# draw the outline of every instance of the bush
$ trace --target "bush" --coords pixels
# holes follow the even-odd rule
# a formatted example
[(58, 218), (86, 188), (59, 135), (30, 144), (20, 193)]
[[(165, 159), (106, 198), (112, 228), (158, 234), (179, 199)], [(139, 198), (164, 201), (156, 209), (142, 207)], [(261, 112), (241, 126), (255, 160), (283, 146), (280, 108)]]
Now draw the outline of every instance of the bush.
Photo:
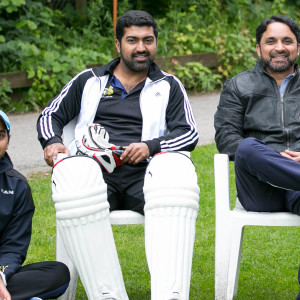
[(179, 64), (176, 60), (173, 60), (174, 68), (174, 72), (170, 71), (170, 73), (174, 73), (180, 80), (186, 89), (192, 91), (203, 91), (210, 92), (222, 86), (221, 77), (219, 74), (215, 74), (208, 68), (204, 66), (199, 62), (190, 62), (183, 66)]
[[(100, 34), (99, 29), (101, 22), (91, 15), (91, 23), (83, 27), (78, 24), (78, 19), (71, 19), (72, 13), (70, 7), (67, 7), (65, 12), (56, 10), (52, 10), (39, 1), (32, 1), (27, 5), (23, 0), (6, 0), (1, 2), (0, 9), (0, 72), (22, 71), (26, 71), (29, 78), (34, 78), (33, 84), (24, 97), (24, 101), (29, 108), (36, 110), (45, 106), (50, 99), (54, 97), (65, 84), (76, 74), (86, 68), (86, 63), (95, 64), (103, 64), (112, 59), (112, 39), (108, 35), (112, 34), (112, 30), (102, 30), (106, 35)], [(100, 9), (102, 1), (98, 0), (92, 2), (88, 9), (89, 16), (96, 3)], [(108, 16), (103, 15), (102, 22), (108, 22)], [(9, 103), (10, 108), (15, 104)], [(74, 26), (70, 25), (73, 20)]]
[(11, 101), (9, 95), (7, 95), (13, 92), (8, 81), (6, 79), (2, 79), (2, 81), (0, 83), (0, 94), (1, 104), (1, 108), (9, 105), (10, 101)]
[[(1, 0), (0, 5), (0, 72), (26, 71), (29, 78), (35, 78), (32, 86), (22, 99), (28, 109), (40, 109), (77, 73), (86, 68), (86, 64), (104, 64), (111, 60), (114, 54), (113, 32), (112, 25), (112, 1), (96, 0), (90, 0), (85, 11), (76, 11), (71, 5), (67, 5), (63, 10), (53, 10), (47, 7), (44, 0)], [(185, 83), (187, 89), (202, 91), (209, 91), (221, 85), (220, 82), (240, 72), (253, 67), (255, 60), (255, 29), (263, 19), (277, 13), (290, 15), (298, 22), (300, 16), (297, 12), (300, 5), (299, 1), (283, 0), (266, 1), (260, 0), (201, 0), (188, 0), (184, 1), (174, 0), (157, 1), (143, 0), (120, 0), (118, 4), (118, 16), (130, 9), (139, 9), (148, 10), (156, 19), (159, 29), (158, 56), (170, 56), (195, 53), (217, 53), (219, 57), (217, 70), (205, 69), (198, 61), (184, 67), (178, 65), (173, 72)], [(197, 82), (191, 82), (190, 77), (197, 78)], [(14, 106), (6, 101), (3, 105)]]

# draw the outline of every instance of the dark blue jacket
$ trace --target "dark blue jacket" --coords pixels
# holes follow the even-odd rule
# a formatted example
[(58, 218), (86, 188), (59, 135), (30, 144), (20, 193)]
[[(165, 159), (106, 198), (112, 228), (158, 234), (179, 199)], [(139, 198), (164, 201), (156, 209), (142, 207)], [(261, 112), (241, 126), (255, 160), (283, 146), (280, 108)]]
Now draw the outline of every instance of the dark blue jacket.
[(30, 242), (32, 223), (32, 219), (34, 212), (34, 205), (30, 188), (25, 177), (15, 170), (7, 153), (0, 159), (0, 269), (5, 275), (7, 279), (19, 270), (26, 257), (27, 250)]

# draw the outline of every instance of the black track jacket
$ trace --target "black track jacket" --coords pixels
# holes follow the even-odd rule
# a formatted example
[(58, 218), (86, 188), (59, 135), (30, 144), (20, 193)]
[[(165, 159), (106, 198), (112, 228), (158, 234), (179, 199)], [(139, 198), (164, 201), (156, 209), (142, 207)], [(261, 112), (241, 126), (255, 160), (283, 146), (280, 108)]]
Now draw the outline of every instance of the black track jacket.
[(34, 213), (34, 205), (30, 188), (25, 178), (20, 173), (13, 169), (12, 163), (7, 153), (0, 159), (0, 232), (0, 262), (1, 270), (5, 275), (6, 279), (18, 271), (25, 259), (31, 236), (32, 222), (32, 217)]

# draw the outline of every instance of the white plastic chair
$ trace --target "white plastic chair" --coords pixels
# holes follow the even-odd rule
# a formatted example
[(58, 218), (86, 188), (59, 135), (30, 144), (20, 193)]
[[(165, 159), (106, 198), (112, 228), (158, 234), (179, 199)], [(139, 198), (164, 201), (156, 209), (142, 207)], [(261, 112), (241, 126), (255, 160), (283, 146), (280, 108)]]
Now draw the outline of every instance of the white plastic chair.
[(243, 232), (244, 226), (300, 226), (300, 216), (285, 212), (268, 213), (250, 212), (245, 210), (241, 205), (237, 198), (236, 206), (232, 211), (230, 207), (229, 166), (228, 154), (215, 154), (214, 159), (215, 189), (216, 226), (215, 228), (215, 300), (231, 300), (237, 294), (239, 273), (242, 244)]
[[(57, 227), (56, 253), (56, 261), (61, 261), (67, 265), (70, 271), (71, 278), (69, 286), (67, 290), (59, 299), (62, 300), (74, 300), (76, 296), (77, 285), (78, 279), (78, 273), (75, 267), (72, 262), (69, 258), (64, 246), (62, 239)], [(111, 225), (123, 225), (144, 224), (144, 216), (136, 212), (128, 210), (118, 210), (110, 213), (110, 219)], [(76, 122), (75, 118), (73, 121), (72, 121), (64, 127), (64, 143), (67, 147), (74, 138), (74, 130)]]

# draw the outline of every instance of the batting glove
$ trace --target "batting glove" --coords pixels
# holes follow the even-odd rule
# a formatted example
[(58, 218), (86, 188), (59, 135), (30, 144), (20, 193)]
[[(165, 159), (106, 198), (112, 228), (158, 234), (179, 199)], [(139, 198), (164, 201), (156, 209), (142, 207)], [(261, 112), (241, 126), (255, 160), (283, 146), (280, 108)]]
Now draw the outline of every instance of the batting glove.
[(94, 124), (94, 123), (87, 126), (82, 138), (81, 141), (76, 140), (75, 142), (78, 150), (76, 154), (83, 155), (87, 155), (94, 158), (108, 173), (112, 173), (114, 169), (122, 164), (120, 157), (124, 151), (122, 147), (109, 143), (109, 135), (105, 128), (99, 124)]

